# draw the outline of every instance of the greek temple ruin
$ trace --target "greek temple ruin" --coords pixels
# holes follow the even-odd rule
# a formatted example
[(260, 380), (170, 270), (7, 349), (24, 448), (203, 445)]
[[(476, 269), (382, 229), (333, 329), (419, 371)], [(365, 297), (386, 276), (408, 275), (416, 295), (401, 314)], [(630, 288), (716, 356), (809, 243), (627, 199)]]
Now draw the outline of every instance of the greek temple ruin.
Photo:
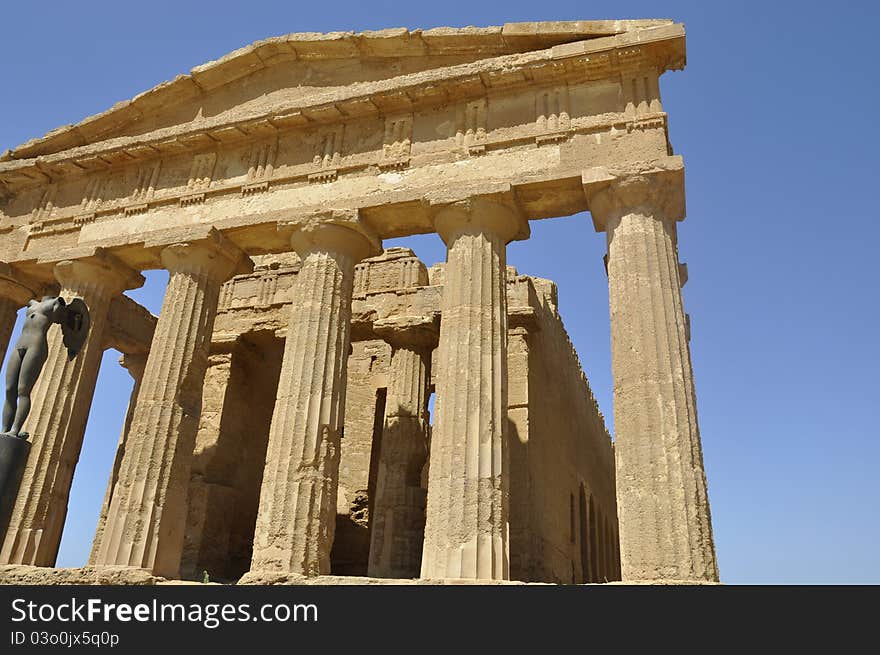
[[(249, 583), (379, 579), (399, 581), (707, 583), (718, 580), (690, 354), (690, 322), (681, 298), (688, 271), (678, 256), (678, 224), (685, 216), (683, 160), (673, 152), (660, 95), (659, 77), (686, 64), (684, 26), (668, 20), (509, 23), (500, 27), (292, 34), (261, 41), (0, 155), (0, 353), (5, 353), (20, 307), (44, 294), (83, 298), (91, 312), (91, 332), (78, 358), (67, 358), (60, 332), (49, 332), (49, 357), (34, 390), (29, 423), (31, 448), (0, 551), (0, 581), (132, 582), (161, 578)], [(506, 245), (530, 237), (530, 221), (584, 213), (607, 242), (615, 435), (613, 443), (565, 328), (554, 282), (508, 267)], [(116, 348), (134, 384), (88, 563), (80, 569), (54, 569), (103, 351)], [(385, 240), (435, 232), (447, 247), (446, 262), (427, 267), (408, 247), (382, 248)], [(124, 293), (144, 284), (143, 270), (170, 274), (160, 314), (155, 316)]]

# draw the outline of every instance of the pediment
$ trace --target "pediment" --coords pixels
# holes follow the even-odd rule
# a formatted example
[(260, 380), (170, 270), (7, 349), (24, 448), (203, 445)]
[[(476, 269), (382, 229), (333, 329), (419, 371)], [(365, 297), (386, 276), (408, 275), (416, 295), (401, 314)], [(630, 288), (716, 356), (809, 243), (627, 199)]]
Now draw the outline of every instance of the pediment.
[(72, 126), (64, 126), (1, 155), (0, 161), (30, 159), (116, 139), (171, 132), (188, 132), (203, 125), (231, 124), (281, 110), (317, 104), (353, 88), (365, 87), (394, 78), (408, 78), (427, 71), (459, 66), (491, 58), (546, 49), (567, 43), (607, 37), (672, 24), (667, 20), (634, 20), (626, 21), (573, 21), (506, 24), (497, 28), (442, 28), (410, 31), (404, 28), (358, 33), (299, 33), (263, 40), (201, 66)]

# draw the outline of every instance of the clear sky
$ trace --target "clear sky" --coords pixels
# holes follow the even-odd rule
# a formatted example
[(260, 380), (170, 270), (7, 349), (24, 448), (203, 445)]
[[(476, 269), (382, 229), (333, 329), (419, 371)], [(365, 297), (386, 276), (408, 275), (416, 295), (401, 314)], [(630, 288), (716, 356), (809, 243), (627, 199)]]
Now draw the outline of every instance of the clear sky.
[[(688, 68), (662, 76), (661, 87), (673, 145), (686, 163), (688, 219), (680, 226), (680, 252), (690, 271), (684, 301), (692, 319), (692, 347), (700, 421), (721, 577), (726, 583), (880, 583), (878, 465), (880, 450), (878, 310), (880, 219), (877, 201), (880, 91), (875, 60), (880, 4), (873, 2), (650, 2), (557, 0), (549, 5), (518, 0), (419, 2), (169, 2), (4, 2), (0, 99), (0, 151), (79, 120), (250, 42), (289, 32), (498, 25), (511, 21), (669, 17), (687, 25)], [(612, 416), (607, 287), (601, 260), (605, 246), (586, 214), (532, 223), (532, 239), (509, 246), (509, 262), (522, 272), (556, 280), (563, 317), (606, 418)], [(112, 350), (105, 355), (73, 490), (58, 564), (80, 566), (87, 556), (132, 383)], [(445, 257), (441, 241), (432, 235), (386, 243), (411, 245), (428, 265)], [(154, 271), (144, 289), (129, 294), (157, 313), (168, 276)]]

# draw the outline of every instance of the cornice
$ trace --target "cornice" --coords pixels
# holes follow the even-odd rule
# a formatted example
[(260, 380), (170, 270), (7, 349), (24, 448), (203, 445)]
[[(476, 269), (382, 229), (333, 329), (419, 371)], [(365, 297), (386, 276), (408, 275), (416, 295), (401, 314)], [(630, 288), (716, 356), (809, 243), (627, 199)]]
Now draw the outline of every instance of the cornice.
[(158, 85), (101, 113), (89, 117), (75, 125), (63, 126), (1, 155), (0, 161), (44, 155), (99, 141), (102, 135), (157, 108), (187, 97), (195, 97), (257, 71), (283, 62), (346, 59), (402, 58), (453, 55), (469, 55), (481, 58), (542, 49), (569, 42), (610, 36), (647, 28), (672, 24), (669, 19), (647, 19), (643, 20), (612, 20), (509, 23), (499, 27), (440, 28), (410, 31), (405, 28), (394, 28), (376, 31), (319, 33), (296, 33), (265, 39), (231, 52), (217, 60), (195, 67), (190, 72)]

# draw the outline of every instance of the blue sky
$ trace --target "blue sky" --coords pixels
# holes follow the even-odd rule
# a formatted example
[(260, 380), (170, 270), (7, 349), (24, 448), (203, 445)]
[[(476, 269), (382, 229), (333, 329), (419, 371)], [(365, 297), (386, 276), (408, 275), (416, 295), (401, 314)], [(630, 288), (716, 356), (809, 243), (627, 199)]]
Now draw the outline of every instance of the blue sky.
[[(875, 25), (880, 21), (880, 5), (872, 2), (570, 2), (371, 2), (296, 3), (148, 2), (7, 3), (0, 57), (4, 63), (0, 99), (0, 151), (65, 124), (72, 123), (252, 41), (290, 32), (503, 24), (507, 21), (667, 17), (686, 23), (688, 38), (687, 70), (663, 75), (661, 86), (673, 147), (686, 160), (688, 218), (680, 227), (680, 253), (691, 275), (683, 295), (692, 320), (692, 347), (701, 428), (721, 577), (727, 583), (880, 583), (878, 501), (880, 446), (878, 310), (880, 213), (870, 194), (878, 188), (880, 86), (877, 82)], [(606, 417), (612, 416), (607, 287), (601, 261), (605, 238), (593, 232), (588, 214), (532, 223), (532, 239), (509, 247), (509, 262), (523, 272), (557, 281), (562, 314)], [(111, 350), (105, 356), (72, 494), (58, 565), (80, 565), (86, 559), (132, 383)], [(429, 265), (445, 257), (440, 238), (431, 235), (385, 243), (410, 245)], [(152, 271), (145, 288), (129, 294), (158, 313), (167, 276)]]

